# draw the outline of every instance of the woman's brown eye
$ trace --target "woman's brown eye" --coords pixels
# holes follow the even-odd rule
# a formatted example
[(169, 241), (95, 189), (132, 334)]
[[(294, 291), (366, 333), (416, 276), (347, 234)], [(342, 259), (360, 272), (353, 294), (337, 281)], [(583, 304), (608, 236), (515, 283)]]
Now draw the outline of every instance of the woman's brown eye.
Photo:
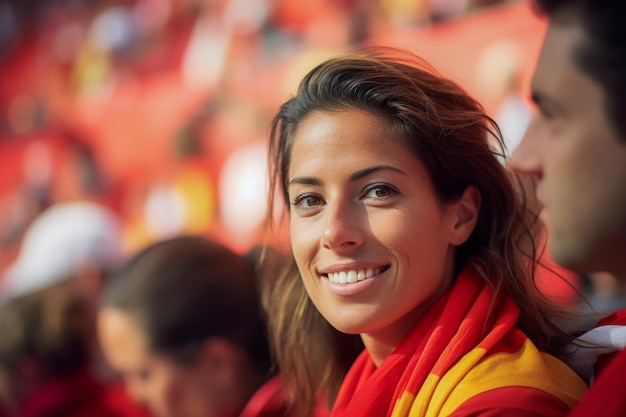
[(320, 204), (319, 203), (319, 199), (315, 197), (308, 197), (304, 200), (308, 206), (312, 206)]
[(308, 208), (318, 206), (324, 203), (321, 198), (317, 196), (313, 195), (302, 195), (295, 198), (292, 204), (297, 207), (304, 208)]
[(386, 184), (373, 184), (366, 189), (363, 197), (366, 198), (382, 199), (390, 197), (398, 193), (394, 188)]

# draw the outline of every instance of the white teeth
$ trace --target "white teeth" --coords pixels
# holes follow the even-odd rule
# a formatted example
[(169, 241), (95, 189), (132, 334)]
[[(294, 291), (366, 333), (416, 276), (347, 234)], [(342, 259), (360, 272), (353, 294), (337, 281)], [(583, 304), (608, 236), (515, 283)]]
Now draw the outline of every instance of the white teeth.
[(371, 277), (378, 273), (380, 273), (380, 269), (370, 268), (366, 270), (357, 270), (343, 271), (336, 273), (327, 273), (328, 278), (331, 282), (344, 284), (358, 282)]

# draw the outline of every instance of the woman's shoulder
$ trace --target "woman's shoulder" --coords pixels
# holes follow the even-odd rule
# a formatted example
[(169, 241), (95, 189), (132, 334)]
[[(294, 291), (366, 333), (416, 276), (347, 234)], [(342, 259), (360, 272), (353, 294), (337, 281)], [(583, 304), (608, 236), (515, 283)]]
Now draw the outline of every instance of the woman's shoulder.
[[(540, 351), (527, 338), (523, 344), (514, 350), (503, 349), (488, 353), (469, 370), (454, 388), (446, 402), (445, 408), (450, 411), (459, 409), (480, 399), (491, 396), (499, 398), (510, 408), (524, 410), (532, 406), (525, 404), (535, 397), (545, 405), (556, 404), (562, 404), (569, 409), (579, 402), (588, 390), (587, 386), (577, 374), (563, 362), (556, 357)], [(512, 391), (519, 391), (525, 395), (513, 395)]]

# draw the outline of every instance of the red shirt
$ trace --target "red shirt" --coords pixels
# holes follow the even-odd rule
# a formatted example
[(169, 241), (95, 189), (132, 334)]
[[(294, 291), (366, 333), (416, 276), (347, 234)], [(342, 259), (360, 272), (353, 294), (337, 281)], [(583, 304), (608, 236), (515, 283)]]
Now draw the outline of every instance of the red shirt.
[[(288, 417), (297, 415), (298, 410), (287, 407), (288, 401), (282, 378), (278, 376), (266, 382), (254, 395), (249, 401), (239, 417)], [(313, 417), (326, 417), (329, 411), (321, 405), (314, 411)]]
[(12, 414), (6, 413), (12, 417), (149, 417), (146, 411), (135, 405), (126, 395), (121, 386), (111, 386), (101, 383), (85, 368), (63, 377), (55, 379), (47, 383), (28, 396), (22, 403), (21, 408)]
[[(596, 367), (597, 375), (596, 379), (590, 390), (567, 417), (587, 417), (591, 416), (614, 417), (621, 417), (626, 416), (626, 387), (624, 383), (624, 379), (626, 375), (626, 349), (614, 354), (601, 357)], [(622, 325), (626, 324), (626, 309), (617, 312), (607, 317), (600, 321), (599, 325)]]

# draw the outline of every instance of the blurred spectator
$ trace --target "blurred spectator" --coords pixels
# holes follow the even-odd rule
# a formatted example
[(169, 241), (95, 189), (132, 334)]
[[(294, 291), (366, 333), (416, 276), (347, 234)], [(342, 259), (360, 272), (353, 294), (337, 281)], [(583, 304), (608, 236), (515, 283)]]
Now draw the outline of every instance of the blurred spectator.
[(53, 204), (60, 202), (89, 201), (110, 205), (112, 192), (99, 166), (96, 153), (88, 143), (69, 130), (60, 130), (49, 128), (25, 140), (13, 164), (21, 170), (14, 178), (6, 194), (0, 196), (0, 214), (4, 220), (0, 227), (0, 271), (6, 268), (8, 263), (13, 260), (27, 229), (37, 216)]
[(101, 286), (122, 260), (120, 227), (117, 218), (108, 210), (92, 202), (56, 203), (39, 215), (29, 227), (24, 236), (17, 259), (5, 272), (0, 283), (0, 379), (1, 401), (7, 415), (23, 417), (64, 416), (140, 416), (144, 413), (127, 400), (124, 393), (109, 380), (100, 360), (95, 335), (95, 309)]
[(105, 294), (99, 316), (99, 334), (105, 354), (111, 365), (121, 373), (135, 399), (149, 407), (156, 416), (199, 417), (261, 417), (277, 417), (290, 415), (285, 406), (281, 379), (274, 376), (271, 365), (254, 264), (214, 241), (191, 235), (159, 241), (147, 247), (130, 260)]
[(92, 301), (96, 300), (99, 288), (103, 281), (122, 259), (120, 245), (120, 230), (118, 218), (109, 210), (95, 203), (89, 202), (68, 202), (55, 204), (40, 214), (30, 225), (24, 236), (17, 259), (7, 270), (2, 278), (0, 298), (14, 297), (29, 293), (50, 285), (73, 278), (85, 290), (84, 294)]
[(50, 196), (51, 202), (86, 201), (92, 201), (103, 204), (108, 205), (111, 191), (109, 183), (100, 165), (97, 152), (87, 139), (71, 129), (61, 128), (56, 133), (61, 144), (60, 160), (56, 165), (51, 184)]

